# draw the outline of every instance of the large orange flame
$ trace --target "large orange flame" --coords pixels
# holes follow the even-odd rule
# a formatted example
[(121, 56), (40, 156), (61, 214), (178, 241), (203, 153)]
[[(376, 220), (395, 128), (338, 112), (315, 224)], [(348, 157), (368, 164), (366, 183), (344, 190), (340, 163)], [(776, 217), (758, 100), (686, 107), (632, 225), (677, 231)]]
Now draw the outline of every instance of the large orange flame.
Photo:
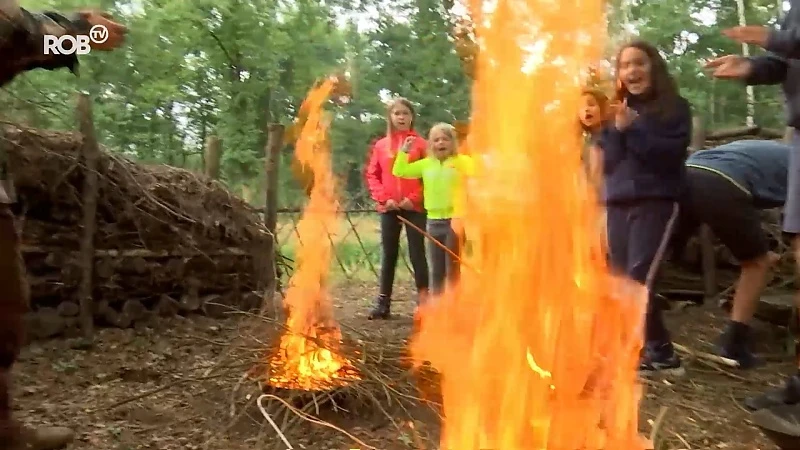
[(440, 372), (445, 420), (440, 448), (450, 450), (504, 449), (597, 450), (642, 450), (646, 443), (637, 435), (639, 390), (636, 374), (645, 297), (643, 287), (612, 278), (606, 265), (602, 240), (597, 225), (601, 208), (583, 176), (580, 158), (582, 144), (575, 117), (586, 67), (600, 58), (604, 39), (603, 0), (473, 0), (470, 6), (480, 49), (477, 55), (469, 145), (478, 162), (475, 177), (470, 184), (465, 222), (480, 245), (470, 265), (478, 269), (463, 276), (461, 286), (426, 312), (423, 328), (412, 344), (412, 353), (418, 361), (427, 360)]
[(298, 161), (313, 174), (313, 180), (310, 184), (310, 197), (297, 227), (298, 243), (296, 254), (296, 269), (290, 281), (284, 303), (288, 313), (286, 332), (281, 338), (280, 350), (271, 360), (272, 371), (269, 382), (274, 386), (306, 390), (326, 389), (340, 385), (357, 378), (357, 374), (348, 361), (337, 353), (342, 334), (333, 315), (333, 309), (326, 285), (326, 281), (330, 266), (332, 247), (328, 232), (335, 229), (339, 220), (335, 178), (332, 170), (330, 150), (327, 134), (329, 119), (322, 107), (335, 90), (340, 79), (332, 77), (325, 80), (310, 92), (301, 109), (304, 115), (298, 125), (302, 127), (295, 148), (295, 155)]

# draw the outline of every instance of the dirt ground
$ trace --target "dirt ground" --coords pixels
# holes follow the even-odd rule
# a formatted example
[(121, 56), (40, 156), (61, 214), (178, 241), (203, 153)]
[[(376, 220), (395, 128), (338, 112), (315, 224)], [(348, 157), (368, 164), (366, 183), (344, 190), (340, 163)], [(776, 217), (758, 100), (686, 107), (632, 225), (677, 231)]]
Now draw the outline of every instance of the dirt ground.
[[(56, 424), (74, 427), (79, 435), (73, 449), (209, 449), (222, 450), (287, 448), (253, 405), (256, 387), (242, 378), (257, 355), (247, 342), (269, 339), (248, 327), (254, 321), (240, 316), (217, 321), (200, 316), (156, 321), (133, 330), (99, 329), (91, 349), (80, 340), (54, 340), (32, 343), (24, 353), (17, 370), (15, 387), (18, 415), (32, 425)], [(734, 372), (684, 355), (689, 375), (675, 384), (659, 382), (647, 386), (641, 424), (646, 432), (661, 406), (670, 407), (663, 431), (669, 439), (671, 449), (774, 449), (748, 421), (748, 413), (738, 404), (741, 399), (779, 382), (791, 369), (790, 359), (781, 348), (785, 340), (783, 331), (761, 324), (757, 325), (761, 350), (773, 360), (765, 367), (749, 373)], [(383, 407), (356, 406), (346, 411), (323, 410), (322, 418), (376, 449), (437, 449), (438, 417), (426, 406), (407, 407), (381, 400)], [(370, 286), (350, 285), (336, 289), (337, 312), (347, 335), (348, 329), (359, 330), (374, 339), (400, 346), (411, 330), (411, 294), (400, 291), (394, 310), (400, 316), (388, 323), (374, 323), (365, 319), (375, 289)], [(669, 317), (677, 342), (695, 351), (709, 350), (723, 323), (723, 313), (712, 306), (670, 311)], [(344, 450), (367, 447), (326, 426), (303, 423), (288, 429), (287, 438), (294, 449)]]

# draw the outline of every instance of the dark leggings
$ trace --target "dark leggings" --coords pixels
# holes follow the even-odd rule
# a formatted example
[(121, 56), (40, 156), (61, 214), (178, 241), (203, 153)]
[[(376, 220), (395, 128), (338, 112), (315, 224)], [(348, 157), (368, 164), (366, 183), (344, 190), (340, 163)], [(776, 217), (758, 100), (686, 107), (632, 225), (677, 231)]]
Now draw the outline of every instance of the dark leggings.
[(674, 229), (678, 213), (678, 204), (668, 201), (651, 200), (625, 204), (608, 205), (607, 210), (607, 220), (610, 260), (613, 267), (639, 282), (647, 286), (649, 293), (645, 324), (645, 340), (648, 348), (658, 349), (671, 345), (671, 340), (662, 315), (662, 310), (655, 298), (653, 287), (670, 238)]
[[(460, 261), (454, 257), (435, 242), (429, 240), (428, 247), (428, 251), (431, 261), (431, 293), (434, 295), (440, 295), (444, 290), (447, 282), (452, 283), (458, 282), (460, 275)], [(444, 245), (457, 256), (460, 257), (462, 244), (460, 237), (453, 231), (450, 219), (429, 219), (427, 232), (440, 244)]]
[[(381, 214), (381, 242), (382, 256), (380, 280), (380, 294), (390, 298), (392, 294), (394, 278), (399, 254), (399, 244), (400, 234), (404, 224), (397, 216), (401, 216), (423, 231), (426, 227), (426, 215), (420, 212), (412, 211), (390, 211)], [(429, 279), (425, 248), (425, 238), (420, 232), (406, 226), (406, 233), (409, 256), (413, 271), (417, 291), (427, 289), (429, 285)]]

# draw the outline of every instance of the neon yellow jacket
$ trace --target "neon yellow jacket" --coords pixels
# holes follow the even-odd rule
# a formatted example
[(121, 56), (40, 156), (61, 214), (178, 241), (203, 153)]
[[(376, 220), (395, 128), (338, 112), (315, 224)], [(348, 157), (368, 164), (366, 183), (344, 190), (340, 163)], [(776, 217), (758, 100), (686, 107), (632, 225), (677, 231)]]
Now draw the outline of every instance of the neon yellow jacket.
[(394, 176), (402, 178), (423, 179), (423, 201), (429, 219), (445, 219), (461, 217), (464, 204), (464, 178), (474, 173), (474, 163), (472, 157), (465, 155), (456, 155), (449, 157), (443, 161), (431, 156), (409, 163), (408, 153), (399, 152), (395, 160), (392, 172)]

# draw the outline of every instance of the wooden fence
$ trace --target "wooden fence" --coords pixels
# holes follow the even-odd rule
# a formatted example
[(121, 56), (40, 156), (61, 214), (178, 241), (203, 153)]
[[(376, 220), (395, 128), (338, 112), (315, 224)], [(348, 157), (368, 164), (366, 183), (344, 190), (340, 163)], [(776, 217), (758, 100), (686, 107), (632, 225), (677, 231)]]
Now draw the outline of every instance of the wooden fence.
[[(328, 239), (332, 247), (333, 263), (336, 274), (349, 281), (359, 280), (364, 281), (365, 276), (374, 279), (379, 277), (381, 252), (379, 232), (379, 216), (377, 210), (366, 208), (352, 208), (339, 211), (341, 218), (339, 230), (327, 230)], [(276, 211), (278, 217), (275, 228), (276, 248), (285, 256), (292, 259), (293, 248), (296, 243), (302, 243), (298, 230), (298, 226), (302, 210), (298, 208), (283, 208)], [(411, 275), (412, 271), (407, 251), (406, 238), (400, 235), (400, 258), (398, 262), (398, 276)]]

